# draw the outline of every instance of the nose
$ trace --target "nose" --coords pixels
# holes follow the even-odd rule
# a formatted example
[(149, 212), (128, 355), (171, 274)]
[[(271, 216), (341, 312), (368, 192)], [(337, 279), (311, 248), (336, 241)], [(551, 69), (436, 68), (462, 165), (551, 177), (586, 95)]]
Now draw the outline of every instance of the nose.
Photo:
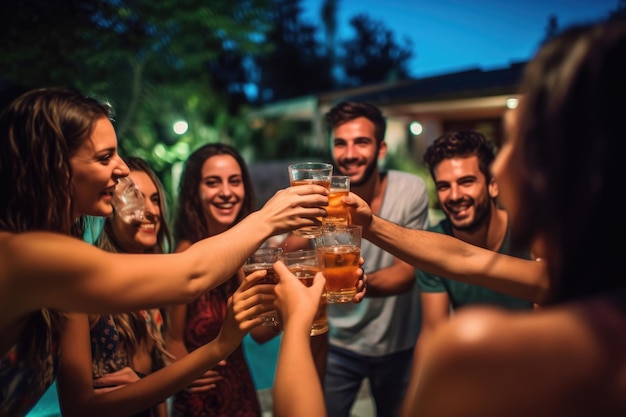
[(449, 191), (448, 199), (452, 200), (456, 200), (462, 198), (462, 194), (458, 185), (456, 184), (451, 184)]
[(146, 215), (148, 215), (159, 216), (160, 210), (159, 204), (155, 202), (147, 196), (145, 197), (144, 198), (144, 211)]
[(220, 196), (224, 197), (228, 197), (232, 195), (232, 191), (229, 183), (228, 182), (224, 182), (221, 187), (220, 190)]
[(129, 175), (130, 171), (129, 167), (126, 164), (121, 157), (117, 154), (116, 154), (113, 162), (116, 164), (113, 170), (113, 174), (116, 178), (125, 177)]
[(356, 156), (355, 148), (354, 144), (350, 143), (348, 143), (345, 148), (345, 158), (348, 159), (354, 159)]

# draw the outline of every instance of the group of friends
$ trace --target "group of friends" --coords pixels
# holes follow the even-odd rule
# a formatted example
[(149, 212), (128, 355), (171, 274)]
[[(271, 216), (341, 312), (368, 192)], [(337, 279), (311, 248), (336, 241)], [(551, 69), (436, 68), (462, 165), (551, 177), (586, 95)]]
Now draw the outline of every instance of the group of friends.
[[(329, 306), (329, 334), (312, 337), (308, 334), (325, 282), (321, 272), (307, 288), (279, 261), (275, 265), (277, 285), (256, 284), (265, 273), (242, 274), (244, 260), (271, 237), (317, 223), (327, 203), (327, 189), (311, 184), (280, 189), (258, 210), (247, 166), (236, 150), (225, 144), (206, 144), (189, 156), (180, 183), (172, 232), (167, 225), (166, 195), (155, 173), (141, 158), (120, 158), (109, 107), (74, 90), (54, 88), (32, 90), (15, 99), (0, 115), (0, 266), (0, 416), (25, 416), (56, 378), (63, 416), (133, 415), (166, 417), (166, 399), (172, 397), (173, 416), (261, 416), (260, 408), (241, 342), (248, 333), (260, 344), (278, 335), (276, 328), (261, 325), (259, 314), (278, 308), (281, 338), (273, 388), (274, 416), (348, 416), (362, 382), (368, 379), (378, 416), (575, 416), (626, 415), (626, 288), (623, 215), (606, 216), (619, 202), (621, 153), (626, 145), (621, 120), (626, 112), (626, 21), (616, 19), (568, 28), (542, 46), (525, 68), (518, 107), (505, 115), (505, 140), (499, 150), (478, 131), (443, 132), (424, 154), (445, 219), (429, 228), (427, 187), (421, 178), (404, 172), (379, 169), (378, 161), (386, 156), (385, 120), (379, 108), (367, 103), (340, 102), (326, 114), (335, 169), (351, 178), (351, 193), (343, 199), (354, 223), (363, 226), (362, 277), (353, 303)], [(117, 180), (129, 175), (145, 196), (144, 218), (129, 224), (117, 217), (111, 203)], [(93, 244), (83, 241), (88, 215), (106, 218), (102, 232)], [(305, 247), (311, 242), (288, 236), (282, 244), (286, 251)]]

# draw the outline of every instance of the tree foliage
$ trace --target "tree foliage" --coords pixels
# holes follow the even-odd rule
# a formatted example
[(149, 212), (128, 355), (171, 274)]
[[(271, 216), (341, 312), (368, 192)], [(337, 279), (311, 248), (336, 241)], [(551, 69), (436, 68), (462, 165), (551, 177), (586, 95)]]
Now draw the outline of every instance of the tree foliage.
[[(406, 63), (411, 56), (403, 47), (396, 45), (393, 35), (382, 24), (361, 16), (353, 20), (355, 37), (344, 42), (340, 41), (336, 15), (338, 0), (325, 0), (320, 12), (321, 29), (302, 18), (302, 0), (35, 0), (3, 1), (0, 12), (0, 81), (10, 83), (1, 90), (7, 96), (32, 88), (47, 86), (72, 86), (113, 105), (121, 153), (143, 156), (159, 171), (166, 172), (196, 147), (205, 142), (226, 141), (258, 159), (307, 155), (307, 141), (295, 143), (294, 138), (302, 137), (311, 126), (298, 122), (278, 124), (261, 132), (251, 128), (243, 115), (250, 106), (333, 90), (344, 86), (389, 80), (391, 74), (406, 76)], [(186, 134), (176, 136), (170, 127), (177, 120), (185, 120), (190, 127)]]
[[(268, 17), (266, 0), (213, 0), (209, 2), (198, 0), (21, 0), (5, 4), (0, 23), (0, 35), (4, 44), (1, 62), (2, 76), (8, 81), (31, 87), (54, 85), (72, 86), (111, 102), (116, 110), (116, 128), (124, 150), (151, 149), (159, 141), (168, 141), (163, 128), (176, 116), (192, 116), (199, 122), (214, 122), (234, 113), (230, 101), (217, 99), (228, 97), (237, 85), (244, 85), (247, 81), (243, 72), (232, 71), (232, 59), (238, 64), (238, 57), (262, 53), (267, 46), (260, 41), (271, 27)], [(227, 71), (229, 78), (223, 78)]]
[(413, 45), (411, 39), (405, 38), (402, 45), (398, 44), (393, 33), (380, 21), (372, 19), (366, 15), (361, 14), (352, 18), (350, 24), (355, 33), (354, 37), (343, 43), (343, 66), (347, 80), (347, 84), (353, 86), (364, 85), (387, 81), (394, 81), (409, 78), (410, 74), (408, 64), (413, 55), (412, 49)]

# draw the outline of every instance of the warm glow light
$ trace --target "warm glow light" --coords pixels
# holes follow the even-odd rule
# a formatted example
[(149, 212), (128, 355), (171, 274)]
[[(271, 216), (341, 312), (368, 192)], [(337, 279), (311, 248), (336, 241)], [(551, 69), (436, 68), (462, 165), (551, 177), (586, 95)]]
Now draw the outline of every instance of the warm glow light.
[(514, 109), (518, 106), (519, 102), (520, 101), (516, 98), (510, 98), (506, 100), (506, 107), (509, 109)]
[(173, 124), (173, 129), (176, 134), (181, 135), (185, 133), (188, 129), (188, 123), (185, 121), (178, 121)]
[(421, 134), (422, 132), (423, 134), (423, 127), (421, 123), (417, 121), (414, 121), (410, 123), (410, 125), (409, 129), (412, 134), (416, 136)]

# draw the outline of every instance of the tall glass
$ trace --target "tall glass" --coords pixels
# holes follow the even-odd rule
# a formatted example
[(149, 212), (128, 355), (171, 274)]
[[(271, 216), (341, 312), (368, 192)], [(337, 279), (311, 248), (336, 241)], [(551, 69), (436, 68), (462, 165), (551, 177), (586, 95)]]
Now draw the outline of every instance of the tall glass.
[[(314, 277), (317, 272), (321, 272), (323, 268), (323, 263), (322, 252), (318, 250), (299, 250), (285, 253), (281, 257), (282, 261), (288, 268), (304, 285), (308, 287), (312, 286)], [(310, 335), (313, 336), (328, 332), (328, 321), (327, 310), (326, 291), (324, 291), (321, 296), (318, 308), (312, 324)]]
[(321, 235), (316, 238), (316, 248), (322, 251), (324, 263), (324, 274), (326, 281), (327, 299), (328, 303), (342, 303), (351, 302), (357, 291), (357, 285), (359, 278), (358, 271), (359, 267), (362, 227), (357, 225), (324, 227)]
[[(276, 274), (274, 270), (273, 265), (280, 257), (282, 253), (282, 248), (278, 247), (266, 247), (257, 249), (246, 261), (243, 267), (244, 274), (247, 276), (253, 272), (260, 270), (266, 270), (267, 272), (266, 277), (258, 281), (257, 284), (275, 284), (278, 282)], [(267, 326), (279, 326), (277, 312), (274, 310), (261, 315), (263, 321), (262, 325)]]
[[(295, 163), (288, 166), (289, 177), (291, 186), (310, 184), (315, 184), (320, 185), (330, 190), (330, 184), (332, 173), (332, 165), (327, 163), (317, 162), (304, 162), (300, 163)], [(310, 239), (314, 238), (321, 233), (321, 228), (322, 218), (318, 218), (320, 221), (320, 225), (302, 227), (293, 231), (295, 235), (305, 238)]]
[(329, 206), (326, 208), (327, 216), (324, 220), (324, 226), (347, 226), (350, 222), (350, 214), (348, 210), (342, 203), (342, 197), (347, 196), (350, 190), (350, 178), (347, 176), (332, 176), (331, 178), (329, 198)]

